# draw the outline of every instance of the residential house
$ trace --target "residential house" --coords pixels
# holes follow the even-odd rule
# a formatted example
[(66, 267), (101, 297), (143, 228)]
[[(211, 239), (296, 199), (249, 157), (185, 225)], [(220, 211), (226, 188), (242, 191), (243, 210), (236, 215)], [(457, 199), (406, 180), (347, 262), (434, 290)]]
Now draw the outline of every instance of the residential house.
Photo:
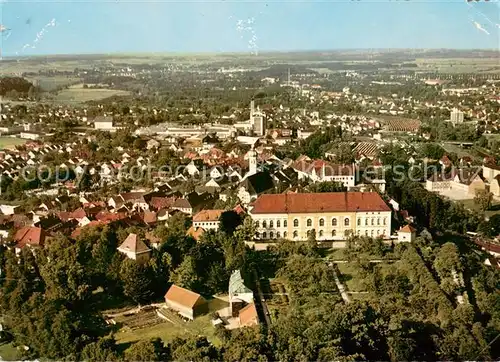
[(177, 312), (182, 316), (188, 319), (192, 320), (201, 315), (208, 313), (208, 305), (205, 299), (200, 295), (194, 292), (175, 285), (174, 283), (169, 289), (165, 295), (165, 303), (167, 307)]
[(195, 229), (200, 227), (206, 230), (213, 230), (218, 231), (220, 224), (220, 219), (221, 214), (225, 211), (220, 209), (218, 210), (203, 210), (199, 212), (193, 216), (193, 226)]
[(490, 183), (490, 192), (496, 197), (500, 197), (500, 174), (498, 174), (498, 175), (494, 177), (492, 181)]
[(415, 240), (416, 236), (416, 229), (414, 228), (410, 225), (406, 225), (398, 230), (398, 242), (412, 242)]
[(244, 204), (248, 204), (255, 199), (260, 195), (273, 189), (275, 186), (273, 179), (269, 172), (265, 171), (256, 173), (245, 178), (240, 184), (238, 188), (237, 195), (240, 201)]
[(16, 254), (20, 253), (21, 249), (25, 247), (43, 247), (46, 237), (46, 235), (43, 229), (39, 227), (31, 227), (27, 226), (20, 229), (16, 232), (14, 236), (15, 248)]

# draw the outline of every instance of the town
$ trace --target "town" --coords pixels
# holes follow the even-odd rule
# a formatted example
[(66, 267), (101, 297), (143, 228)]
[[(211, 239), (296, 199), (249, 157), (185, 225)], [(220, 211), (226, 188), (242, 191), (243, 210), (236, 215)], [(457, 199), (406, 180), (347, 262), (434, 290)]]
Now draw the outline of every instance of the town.
[[(94, 56), (80, 56), (77, 68), (59, 58), (60, 70), (15, 71), (16, 60), (4, 60), (7, 71), (0, 79), (0, 212), (1, 356), (3, 360), (35, 359), (162, 361), (167, 360), (491, 360), (499, 358), (500, 308), (500, 119), (499, 72), (476, 73), (463, 70), (444, 72), (429, 54), (379, 53), (369, 62), (349, 63), (353, 55), (334, 52), (327, 54), (303, 54), (299, 66), (291, 53), (286, 60), (272, 54), (259, 55), (259, 68), (251, 57), (194, 62), (175, 57), (143, 63), (119, 58), (100, 63)], [(485, 68), (498, 52), (467, 53)], [(459, 58), (462, 51), (437, 52), (433, 57)], [(415, 58), (426, 58), (427, 64), (418, 63)]]

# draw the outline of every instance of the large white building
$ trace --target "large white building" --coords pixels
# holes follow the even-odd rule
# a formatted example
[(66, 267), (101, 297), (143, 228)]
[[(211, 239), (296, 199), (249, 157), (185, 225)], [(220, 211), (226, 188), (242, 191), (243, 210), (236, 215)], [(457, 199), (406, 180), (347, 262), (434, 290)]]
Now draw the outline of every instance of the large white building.
[(450, 119), (451, 121), (454, 125), (463, 123), (464, 121), (464, 113), (456, 108), (453, 108), (450, 114)]
[(370, 192), (366, 193), (360, 192), (338, 192), (336, 193), (301, 193), (279, 194), (265, 194), (258, 197), (249, 213), (255, 223), (256, 229), (255, 238), (260, 240), (284, 238), (294, 240), (307, 240), (314, 230), (316, 241), (345, 240), (351, 235), (388, 238), (391, 234), (391, 210), (377, 192)]

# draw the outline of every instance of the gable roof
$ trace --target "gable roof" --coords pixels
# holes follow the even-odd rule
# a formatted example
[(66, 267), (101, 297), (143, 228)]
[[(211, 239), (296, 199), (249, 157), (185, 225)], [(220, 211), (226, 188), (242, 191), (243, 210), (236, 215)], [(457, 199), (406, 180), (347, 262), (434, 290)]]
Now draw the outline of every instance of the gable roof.
[(239, 315), (240, 325), (242, 326), (246, 326), (256, 324), (260, 323), (259, 322), (258, 314), (254, 303), (250, 303), (239, 311)]
[(148, 252), (152, 249), (147, 248), (149, 247), (137, 236), (137, 234), (130, 233), (124, 241), (118, 248), (118, 250), (125, 252), (132, 252), (136, 254), (138, 254)]
[(193, 217), (193, 222), (214, 221), (219, 221), (219, 219), (224, 210), (220, 209), (216, 209), (214, 210), (203, 210), (199, 212), (195, 215)]
[(254, 207), (251, 212), (252, 214), (267, 213), (310, 213), (333, 212), (380, 211), (391, 211), (377, 192), (334, 192), (332, 193), (300, 193), (278, 194), (265, 194), (260, 196), (254, 203)]
[(43, 247), (45, 239), (45, 234), (42, 228), (36, 227), (23, 227), (17, 231), (13, 239), (17, 242), (16, 247), (21, 248), (27, 245), (35, 246), (39, 246)]
[(205, 231), (204, 229), (200, 227), (196, 228), (193, 226), (192, 226), (187, 230), (186, 235), (189, 236), (190, 236), (198, 242)]
[(273, 188), (274, 186), (274, 182), (271, 176), (268, 172), (259, 172), (249, 176), (241, 182), (241, 186), (245, 187), (248, 192), (253, 195), (258, 195)]
[(193, 308), (197, 304), (199, 300), (205, 301), (202, 296), (194, 292), (175, 285), (174, 283), (169, 289), (165, 295), (165, 300), (168, 300), (189, 308)]
[(406, 225), (400, 229), (399, 232), (401, 232), (412, 233), (416, 231), (416, 229), (409, 225)]

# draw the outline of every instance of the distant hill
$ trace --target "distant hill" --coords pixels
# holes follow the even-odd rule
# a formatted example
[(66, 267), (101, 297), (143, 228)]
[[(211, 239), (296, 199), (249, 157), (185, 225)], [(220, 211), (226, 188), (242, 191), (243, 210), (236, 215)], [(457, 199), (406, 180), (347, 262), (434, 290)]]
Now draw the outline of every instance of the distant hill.
[(11, 91), (16, 91), (22, 94), (27, 94), (29, 90), (33, 85), (33, 84), (23, 78), (19, 77), (0, 77), (0, 95), (4, 96)]

